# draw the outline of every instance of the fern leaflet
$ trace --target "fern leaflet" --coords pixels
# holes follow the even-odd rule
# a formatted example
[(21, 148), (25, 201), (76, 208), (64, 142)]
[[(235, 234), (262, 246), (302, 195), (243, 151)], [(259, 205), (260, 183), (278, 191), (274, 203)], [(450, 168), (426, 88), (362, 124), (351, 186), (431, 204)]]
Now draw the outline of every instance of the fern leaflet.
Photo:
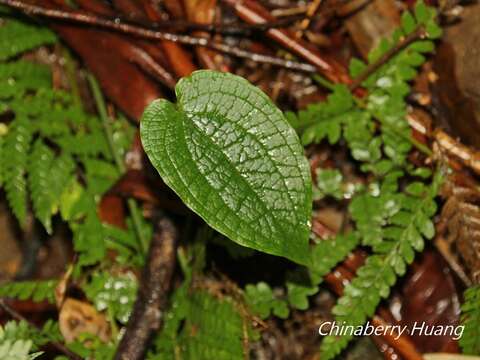
[(467, 289), (464, 294), (464, 303), (462, 306), (462, 311), (461, 322), (465, 327), (464, 333), (459, 342), (464, 354), (477, 355), (480, 353), (480, 286), (478, 285)]

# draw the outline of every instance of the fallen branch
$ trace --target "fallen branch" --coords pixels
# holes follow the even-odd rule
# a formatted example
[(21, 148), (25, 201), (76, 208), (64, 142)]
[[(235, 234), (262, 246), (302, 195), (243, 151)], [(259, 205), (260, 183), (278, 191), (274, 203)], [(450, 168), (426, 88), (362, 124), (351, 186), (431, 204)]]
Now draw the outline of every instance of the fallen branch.
[(152, 334), (161, 327), (163, 321), (164, 309), (167, 303), (171, 280), (175, 264), (176, 245), (178, 234), (172, 222), (166, 218), (163, 218), (157, 222), (154, 236), (151, 242), (148, 256), (137, 298), (124, 335), (119, 345), (114, 360), (137, 360), (144, 359), (146, 350)]
[[(26, 322), (30, 326), (35, 329), (41, 332), (43, 330), (37, 326), (29, 321), (23, 316), (14, 309), (7, 304), (4, 299), (0, 299), (0, 307), (11, 317), (15, 320), (20, 322), (21, 321)], [(72, 360), (82, 360), (82, 357), (81, 357), (70, 350), (64, 345), (61, 343), (52, 341), (48, 343), (56, 348), (60, 352)]]
[(204, 37), (197, 37), (154, 30), (131, 24), (105, 18), (97, 15), (79, 11), (70, 11), (51, 9), (39, 6), (28, 4), (21, 1), (13, 0), (0, 0), (0, 4), (5, 5), (23, 12), (28, 15), (33, 15), (58, 20), (90, 25), (111, 30), (141, 38), (152, 40), (163, 40), (175, 42), (188, 45), (207, 47), (236, 57), (249, 59), (261, 63), (265, 63), (303, 72), (315, 73), (318, 70), (312, 65), (257, 53), (251, 52), (238, 47), (212, 41)]

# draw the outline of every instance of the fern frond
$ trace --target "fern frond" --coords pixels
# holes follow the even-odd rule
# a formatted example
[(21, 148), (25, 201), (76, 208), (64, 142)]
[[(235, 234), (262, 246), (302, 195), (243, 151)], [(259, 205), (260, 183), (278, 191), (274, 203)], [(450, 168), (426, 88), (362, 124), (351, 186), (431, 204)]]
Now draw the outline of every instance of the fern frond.
[(29, 170), (28, 174), (29, 186), (34, 211), (36, 216), (44, 226), (48, 233), (51, 233), (51, 216), (53, 212), (54, 200), (55, 191), (59, 191), (52, 186), (53, 179), (50, 173), (50, 169), (54, 160), (54, 153), (49, 147), (44, 144), (42, 140), (37, 140), (33, 146), (32, 152), (30, 158)]
[(95, 306), (98, 311), (104, 311), (108, 309), (108, 313), (113, 315), (121, 324), (126, 324), (129, 318), (137, 294), (138, 284), (136, 277), (132, 273), (128, 273), (116, 275), (107, 272), (95, 273), (89, 282), (82, 287), (87, 297)]
[(26, 90), (34, 90), (45, 87), (51, 87), (51, 73), (48, 67), (42, 64), (36, 64), (28, 61), (20, 60), (15, 62), (5, 63), (0, 64), (0, 78), (1, 82), (0, 91), (0, 98), (3, 99), (9, 98), (14, 96), (18, 97), (23, 96)]
[(8, 21), (4, 25), (0, 27), (0, 60), (4, 61), (16, 56), (24, 52), (35, 48), (42, 45), (52, 44), (56, 42), (56, 35), (47, 28), (39, 26), (29, 21), (14, 21), (16, 20)]
[(7, 283), (0, 285), (0, 297), (4, 297), (17, 298), (21, 300), (31, 299), (36, 302), (44, 301), (45, 300), (51, 303), (55, 303), (55, 288), (57, 284), (57, 280), (47, 280), (41, 281), (38, 280), (34, 281), (25, 281), (13, 282)]
[[(408, 84), (417, 74), (416, 68), (425, 62), (425, 53), (433, 52), (434, 46), (432, 40), (440, 37), (441, 31), (435, 22), (436, 14), (434, 9), (427, 6), (420, 0), (415, 7), (415, 16), (408, 12), (404, 12), (402, 27), (396, 30), (388, 41), (384, 39), (368, 56), (368, 64), (358, 59), (353, 59), (350, 65), (351, 76), (355, 78), (387, 52), (404, 40), (405, 36), (423, 27), (427, 32), (427, 39), (416, 41), (406, 47), (361, 83), (368, 91), (368, 97), (364, 99), (356, 99), (345, 85), (335, 85), (332, 93), (325, 102), (311, 105), (297, 114), (290, 113), (286, 114), (291, 123), (300, 134), (303, 144), (318, 143), (327, 137), (331, 144), (338, 142), (342, 131), (355, 160), (374, 164), (381, 159), (382, 151), (396, 166), (406, 166), (406, 157), (412, 146), (410, 128), (406, 120), (407, 108), (404, 97), (411, 91)], [(375, 134), (375, 125), (372, 119), (376, 119), (380, 124), (380, 134)], [(361, 167), (366, 171), (373, 171), (372, 164)]]
[(19, 360), (28, 360), (35, 359), (43, 353), (39, 352), (31, 354), (30, 352), (32, 345), (32, 341), (28, 340), (18, 340), (14, 341), (8, 340), (0, 344), (0, 359)]
[(9, 321), (2, 328), (0, 325), (0, 344), (1, 344), (7, 341), (16, 341), (20, 340), (27, 341), (25, 340), (31, 341), (31, 350), (36, 351), (49, 342), (61, 342), (63, 338), (60, 332), (59, 326), (57, 322), (49, 320), (45, 323), (41, 329), (38, 329), (33, 327), (25, 321)]
[(33, 147), (32, 153), (30, 158), (29, 173), (29, 188), (34, 210), (36, 216), (44, 226), (48, 233), (51, 233), (51, 216), (57, 213), (60, 203), (61, 196), (66, 187), (74, 169), (75, 165), (74, 161), (68, 154), (56, 157), (51, 149), (41, 140), (37, 140)]
[(70, 226), (74, 234), (73, 241), (75, 251), (79, 253), (78, 266), (84, 266), (91, 265), (103, 259), (106, 251), (105, 236), (102, 225), (96, 212), (96, 204), (94, 198), (87, 195), (85, 207), (89, 210), (84, 221), (80, 223), (71, 223)]
[(109, 153), (108, 146), (105, 140), (104, 135), (100, 133), (76, 133), (78, 134), (67, 135), (57, 139), (56, 142), (61, 146), (63, 150), (72, 154), (84, 157), (94, 157), (104, 153)]
[(465, 326), (463, 336), (459, 339), (459, 343), (462, 349), (463, 353), (471, 355), (480, 355), (480, 284), (467, 289), (464, 294), (464, 303), (461, 308), (462, 312), (461, 319), (461, 323)]
[(245, 290), (245, 299), (251, 311), (263, 319), (265, 319), (271, 316), (271, 314), (283, 319), (288, 318), (289, 314), (289, 309), (286, 301), (277, 297), (269, 285), (264, 282), (258, 282), (260, 283), (246, 285)]
[(11, 124), (8, 133), (5, 137), (3, 148), (2, 171), (4, 175), (4, 185), (8, 202), (14, 214), (22, 226), (25, 224), (27, 212), (27, 185), (26, 176), (28, 161), (28, 157), (32, 135), (32, 130), (28, 121), (23, 118), (16, 118)]
[[(424, 243), (424, 238), (431, 239), (434, 235), (434, 228), (431, 218), (436, 213), (436, 204), (434, 200), (441, 182), (441, 177), (437, 174), (429, 187), (421, 183), (415, 182), (406, 187), (405, 193), (398, 194), (397, 205), (393, 199), (379, 197), (381, 203), (373, 202), (382, 209), (381, 202), (391, 203), (392, 208), (387, 211), (388, 215), (379, 221), (378, 217), (373, 216), (371, 222), (371, 228), (382, 227), (375, 233), (380, 234), (380, 238), (368, 239), (368, 244), (372, 246), (374, 254), (368, 257), (365, 263), (357, 272), (357, 276), (345, 288), (344, 293), (333, 310), (336, 322), (356, 326), (362, 325), (367, 319), (373, 315), (381, 299), (388, 297), (391, 288), (395, 283), (398, 276), (404, 275), (407, 265), (414, 261), (415, 251), (423, 251)], [(340, 353), (350, 340), (351, 336), (334, 337), (329, 335), (321, 345), (322, 359), (331, 359)], [(368, 195), (363, 203), (367, 205), (369, 200), (375, 200), (375, 197)], [(371, 215), (359, 218), (357, 213), (355, 217), (361, 222)], [(364, 205), (354, 204), (352, 214), (356, 213), (355, 206), (360, 208)]]
[(313, 143), (319, 143), (326, 137), (331, 144), (337, 143), (341, 134), (341, 128), (347, 114), (353, 107), (354, 103), (352, 94), (345, 85), (335, 85), (332, 94), (330, 94), (325, 102), (310, 105), (304, 110), (299, 111), (298, 114), (287, 112), (286, 116), (291, 124), (301, 135), (301, 140), (303, 145), (307, 145)]
[(165, 317), (166, 321), (162, 332), (155, 341), (156, 350), (148, 359), (174, 359), (178, 358), (196, 360), (227, 360), (244, 359), (244, 352), (248, 350), (243, 347), (244, 336), (248, 335), (248, 328), (244, 332), (246, 324), (230, 298), (218, 299), (204, 291), (194, 291), (191, 295), (186, 287), (180, 287), (174, 295), (170, 314)]
[(360, 238), (356, 233), (352, 232), (344, 235), (339, 234), (335, 238), (318, 241), (312, 249), (312, 265), (309, 269), (311, 278), (313, 283), (317, 284), (321, 283), (323, 277), (331, 271), (336, 265), (347, 257), (359, 244)]

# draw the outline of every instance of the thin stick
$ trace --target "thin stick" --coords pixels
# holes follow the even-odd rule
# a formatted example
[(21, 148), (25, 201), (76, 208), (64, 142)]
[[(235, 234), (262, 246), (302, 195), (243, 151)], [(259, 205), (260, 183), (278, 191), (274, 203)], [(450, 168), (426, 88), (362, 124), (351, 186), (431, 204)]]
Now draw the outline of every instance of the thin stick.
[(231, 23), (222, 23), (204, 24), (196, 23), (180, 20), (168, 20), (160, 22), (152, 22), (147, 24), (142, 22), (132, 21), (138, 25), (154, 30), (165, 29), (180, 31), (203, 31), (215, 34), (230, 35), (230, 36), (239, 35), (250, 35), (255, 32), (262, 32), (272, 28), (282, 28), (287, 27), (299, 20), (303, 18), (303, 16), (297, 15), (267, 23), (257, 24)]
[(349, 86), (349, 89), (352, 91), (359, 87), (367, 78), (378, 70), (378, 69), (389, 61), (397, 54), (411, 44), (416, 41), (425, 38), (427, 34), (423, 26), (419, 26), (417, 29), (408, 35), (380, 57), (378, 60), (371, 64), (357, 77), (353, 81)]
[[(12, 318), (17, 321), (23, 321), (36, 330), (40, 332), (43, 330), (36, 325), (30, 322), (24, 317), (14, 309), (7, 304), (4, 299), (0, 299), (0, 307)], [(53, 341), (48, 342), (59, 351), (65, 355), (69, 358), (73, 360), (83, 360), (80, 356), (74, 353), (61, 343)]]
[(296, 33), (297, 38), (299, 38), (303, 37), (304, 33), (308, 28), (310, 25), (311, 20), (315, 13), (317, 11), (323, 0), (313, 0), (308, 7), (306, 14), (306, 16), (302, 21), (300, 24), (300, 28)]
[[(124, 173), (126, 169), (124, 163), (116, 150), (113, 138), (113, 132), (110, 125), (110, 119), (107, 113), (104, 99), (97, 81), (90, 73), (87, 77), (91, 88), (102, 123), (109, 147), (116, 166), (120, 173)], [(131, 216), (135, 232), (137, 236), (138, 243), (138, 247), (142, 254), (146, 254), (146, 250), (148, 246), (148, 241), (141, 230), (141, 223), (139, 210), (134, 199), (130, 198), (127, 201), (127, 205)]]
[(150, 245), (149, 254), (144, 270), (142, 281), (135, 304), (124, 334), (120, 342), (114, 360), (139, 360), (144, 359), (148, 344), (154, 331), (159, 330), (163, 322), (164, 313), (164, 309), (168, 301), (168, 296), (175, 264), (176, 244), (178, 238), (178, 234), (176, 229), (172, 222), (166, 218), (164, 218), (156, 222), (156, 230)]
[(240, 48), (235, 46), (231, 46), (223, 43), (213, 42), (208, 38), (185, 35), (153, 30), (119, 21), (110, 20), (90, 13), (75, 11), (77, 12), (51, 9), (25, 3), (21, 1), (13, 0), (0, 0), (0, 4), (5, 5), (20, 10), (26, 14), (40, 16), (48, 18), (100, 27), (145, 39), (156, 40), (165, 40), (193, 46), (201, 46), (210, 48), (236, 57), (249, 59), (256, 62), (265, 63), (300, 71), (312, 73), (317, 72), (316, 68), (312, 65), (295, 61), (285, 60), (280, 58), (252, 52)]

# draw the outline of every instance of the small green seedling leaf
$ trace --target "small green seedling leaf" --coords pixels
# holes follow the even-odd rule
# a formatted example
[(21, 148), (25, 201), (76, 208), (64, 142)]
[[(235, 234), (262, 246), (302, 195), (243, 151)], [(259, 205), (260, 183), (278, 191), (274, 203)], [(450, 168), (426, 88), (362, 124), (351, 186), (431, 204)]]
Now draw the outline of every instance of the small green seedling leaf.
[(156, 100), (146, 109), (141, 122), (141, 137), (144, 148), (150, 160), (165, 182), (177, 193), (184, 203), (204, 219), (209, 225), (239, 244), (264, 252), (285, 257), (302, 264), (309, 263), (308, 239), (309, 235), (312, 195), (310, 170), (298, 137), (281, 112), (263, 92), (240, 77), (230, 74), (211, 71), (198, 71), (179, 81), (176, 87), (177, 105), (165, 100)]

